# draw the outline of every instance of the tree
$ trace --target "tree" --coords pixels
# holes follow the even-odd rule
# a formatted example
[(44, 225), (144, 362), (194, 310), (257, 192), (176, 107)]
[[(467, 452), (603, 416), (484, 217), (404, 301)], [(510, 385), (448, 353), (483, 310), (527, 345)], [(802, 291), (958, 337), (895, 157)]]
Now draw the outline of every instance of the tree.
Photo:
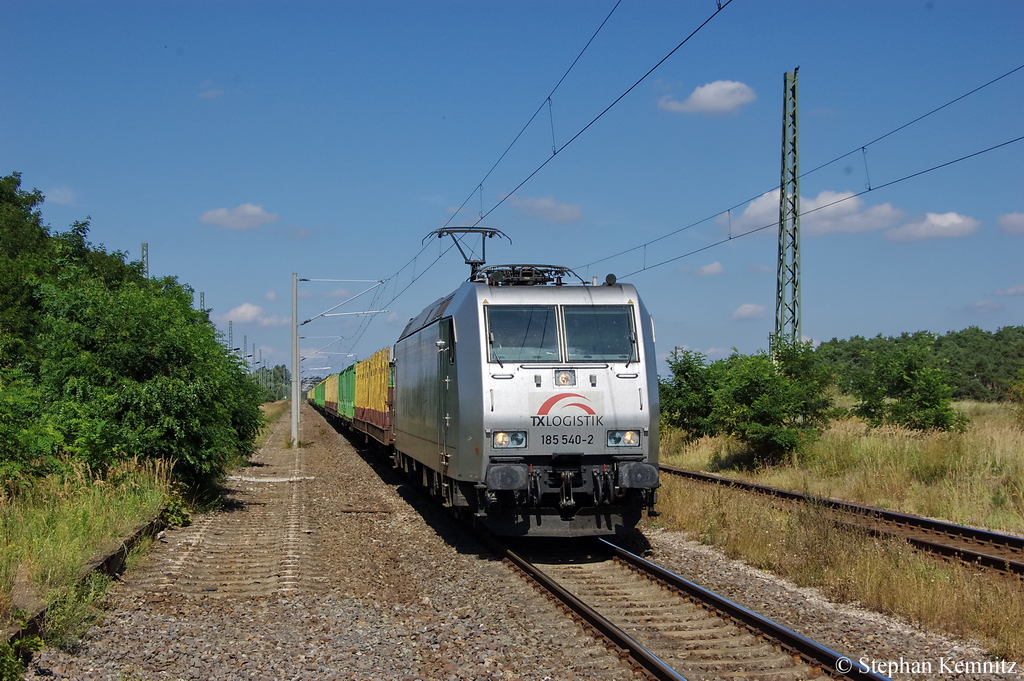
[(0, 366), (11, 367), (33, 352), (27, 340), (35, 332), (40, 304), (36, 294), (38, 282), (53, 270), (48, 258), (50, 233), (43, 225), (41, 215), (37, 208), (44, 201), (40, 191), (27, 192), (20, 189), (21, 182), (20, 173), (0, 178)]
[(20, 176), (0, 178), (0, 421), (0, 476), (46, 471), (71, 456), (99, 469), (125, 457), (162, 458), (173, 461), (177, 476), (196, 486), (214, 482), (234, 458), (248, 455), (262, 418), (258, 408), (262, 391), (220, 340), (204, 311), (192, 309), (192, 290), (171, 278), (147, 279), (138, 263), (126, 263), (124, 253), (110, 253), (88, 242), (89, 222), (76, 222), (68, 232), (53, 234), (42, 223), (37, 209), (42, 195), (20, 191)]
[(669, 360), (673, 378), (660, 381), (663, 415), (666, 423), (683, 429), (692, 437), (726, 433), (751, 446), (767, 461), (776, 461), (795, 452), (800, 446), (816, 437), (821, 428), (827, 425), (831, 400), (826, 394), (832, 382), (832, 373), (815, 354), (811, 344), (779, 338), (772, 344), (776, 348), (774, 358), (762, 353), (751, 355), (736, 354), (708, 365), (704, 355), (688, 351), (674, 351)]
[(909, 343), (897, 344), (883, 351), (870, 354), (870, 370), (857, 377), (852, 390), (861, 402), (854, 408), (855, 413), (864, 418), (873, 428), (886, 423), (918, 430), (964, 430), (968, 419), (953, 408), (951, 402), (952, 389), (948, 372), (930, 350), (935, 337), (924, 335)]
[(890, 337), (877, 336), (868, 340), (858, 335), (845, 340), (833, 339), (820, 345), (816, 352), (837, 371), (837, 384), (840, 390), (851, 395), (854, 391), (853, 383), (862, 382), (870, 371), (873, 356), (883, 356), (891, 350), (910, 344), (930, 343), (930, 352), (947, 371), (947, 380), (952, 390), (951, 399), (962, 400), (998, 401), (1006, 398), (1006, 392), (1017, 374), (1024, 366), (1024, 326), (999, 328), (995, 333), (973, 327), (939, 336), (921, 331)]
[(771, 460), (777, 460), (786, 455), (792, 455), (805, 443), (813, 440), (828, 423), (828, 412), (832, 404), (827, 392), (832, 380), (831, 373), (816, 356), (811, 344), (779, 337), (773, 338), (774, 358), (762, 353), (751, 355), (734, 355), (727, 360), (722, 382), (714, 392), (714, 405), (711, 417), (722, 430), (753, 446)]
[(257, 383), (264, 387), (265, 391), (262, 401), (274, 401), (288, 399), (290, 395), (290, 372), (286, 366), (282, 364), (271, 368), (261, 367), (254, 372), (253, 376)]
[(677, 348), (669, 355), (668, 364), (672, 374), (672, 379), (659, 379), (660, 397), (663, 421), (669, 425), (685, 430), (691, 438), (715, 434), (718, 429), (711, 419), (713, 392), (717, 384), (715, 365), (708, 366), (706, 362), (707, 357), (700, 353)]

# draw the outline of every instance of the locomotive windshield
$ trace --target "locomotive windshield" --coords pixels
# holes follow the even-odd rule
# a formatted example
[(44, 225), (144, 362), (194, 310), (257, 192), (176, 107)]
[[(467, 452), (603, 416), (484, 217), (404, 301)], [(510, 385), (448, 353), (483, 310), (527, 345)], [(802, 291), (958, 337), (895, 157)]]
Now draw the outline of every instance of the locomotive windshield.
[(557, 361), (559, 356), (555, 306), (516, 306), (488, 305), (487, 310), (488, 336), (491, 362)]
[(566, 341), (569, 362), (632, 362), (637, 361), (637, 355), (632, 313), (630, 306), (622, 305), (612, 306), (566, 306), (563, 311), (565, 323)]
[(555, 306), (487, 305), (486, 310), (489, 353), (489, 362), (569, 361), (567, 362), (634, 362), (638, 359), (632, 309), (629, 305), (594, 305), (563, 306), (562, 311), (564, 319), (566, 359), (561, 360), (557, 324), (557, 310)]

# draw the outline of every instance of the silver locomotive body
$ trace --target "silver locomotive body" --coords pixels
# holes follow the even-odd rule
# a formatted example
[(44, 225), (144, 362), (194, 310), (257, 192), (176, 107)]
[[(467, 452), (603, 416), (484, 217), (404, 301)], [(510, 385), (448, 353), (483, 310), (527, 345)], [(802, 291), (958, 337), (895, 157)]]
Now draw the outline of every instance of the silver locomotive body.
[(652, 322), (633, 285), (547, 285), (545, 278), (528, 277), (526, 285), (520, 268), (515, 277), (468, 282), (412, 319), (395, 346), (394, 446), (397, 463), (454, 506), (473, 513), (496, 534), (570, 536), (611, 534), (635, 525), (644, 509), (652, 510), (658, 485), (659, 406)]

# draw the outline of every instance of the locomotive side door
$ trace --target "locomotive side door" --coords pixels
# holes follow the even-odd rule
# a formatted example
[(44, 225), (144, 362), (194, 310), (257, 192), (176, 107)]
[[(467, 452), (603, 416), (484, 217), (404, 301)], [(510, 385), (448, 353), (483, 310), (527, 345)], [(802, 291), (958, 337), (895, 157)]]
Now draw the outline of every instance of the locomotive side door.
[[(454, 449), (450, 432), (457, 423), (458, 413), (458, 397), (455, 358), (455, 337), (452, 317), (440, 320), (437, 360), (438, 364), (438, 448), (441, 475), (447, 478), (449, 463)], [(446, 480), (441, 480), (442, 486), (446, 485)]]

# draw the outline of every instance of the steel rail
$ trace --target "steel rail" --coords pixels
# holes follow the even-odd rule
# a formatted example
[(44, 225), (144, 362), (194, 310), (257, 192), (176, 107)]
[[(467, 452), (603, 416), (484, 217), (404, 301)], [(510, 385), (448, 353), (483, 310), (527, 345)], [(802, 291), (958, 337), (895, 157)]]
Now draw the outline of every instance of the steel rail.
[(812, 666), (825, 666), (833, 675), (851, 679), (881, 681), (889, 678), (873, 672), (846, 656), (838, 653), (684, 578), (602, 539), (601, 541), (614, 551), (616, 557), (622, 561), (676, 589), (704, 603), (753, 630), (768, 636)]
[(496, 552), (554, 596), (606, 639), (628, 655), (636, 667), (642, 668), (647, 675), (660, 681), (685, 681), (687, 680), (617, 626), (572, 594), (534, 565), (511, 550), (493, 540), (487, 541)]
[[(788, 500), (811, 504), (870, 519), (878, 519), (904, 527), (909, 527), (985, 544), (997, 545), (1016, 551), (1024, 551), (1024, 538), (954, 524), (927, 518), (800, 493), (734, 479), (720, 477), (661, 464), (661, 470), (677, 476), (714, 484), (724, 485)], [(978, 551), (902, 534), (888, 530), (849, 523), (854, 526), (864, 529), (877, 536), (888, 536), (897, 537), (920, 549), (949, 557), (954, 557), (969, 563), (1014, 574), (1024, 575), (1024, 562), (988, 554)]]
[[(723, 615), (776, 642), (792, 654), (822, 671), (826, 670), (834, 677), (862, 681), (889, 681), (888, 677), (873, 672), (849, 657), (838, 653), (659, 566), (601, 539), (620, 561), (634, 567), (639, 571), (709, 606)], [(574, 595), (537, 567), (489, 535), (481, 537), (492, 550), (552, 595), (608, 641), (627, 654), (634, 666), (640, 668), (651, 678), (670, 681), (686, 681), (686, 677), (676, 671), (613, 623)]]

